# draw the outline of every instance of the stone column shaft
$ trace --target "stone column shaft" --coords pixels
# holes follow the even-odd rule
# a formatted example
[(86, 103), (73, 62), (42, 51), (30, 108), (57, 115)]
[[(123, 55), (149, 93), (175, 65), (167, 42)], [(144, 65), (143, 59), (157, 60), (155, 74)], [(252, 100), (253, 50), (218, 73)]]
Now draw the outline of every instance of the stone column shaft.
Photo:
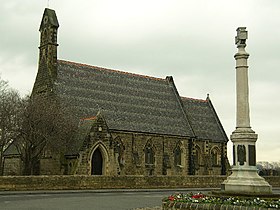
[(249, 95), (248, 76), (248, 71), (247, 60), (249, 56), (249, 54), (245, 52), (244, 48), (239, 48), (239, 52), (234, 56), (236, 60), (236, 108), (236, 128), (250, 128), (249, 104)]

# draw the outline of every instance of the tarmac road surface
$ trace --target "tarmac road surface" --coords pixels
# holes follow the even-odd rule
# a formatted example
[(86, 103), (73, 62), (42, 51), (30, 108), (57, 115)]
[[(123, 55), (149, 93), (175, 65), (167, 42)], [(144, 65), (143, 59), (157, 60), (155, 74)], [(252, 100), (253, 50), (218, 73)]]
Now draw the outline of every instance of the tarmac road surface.
[(199, 189), (186, 189), (182, 190), (178, 189), (179, 190), (147, 190), (143, 191), (135, 190), (122, 191), (118, 190), (114, 191), (105, 191), (107, 190), (99, 191), (63, 191), (19, 192), (0, 192), (0, 210), (130, 210), (139, 208), (143, 208), (161, 206), (161, 202), (162, 198), (166, 197), (176, 192), (185, 192), (189, 191), (196, 192), (205, 192), (211, 190)]

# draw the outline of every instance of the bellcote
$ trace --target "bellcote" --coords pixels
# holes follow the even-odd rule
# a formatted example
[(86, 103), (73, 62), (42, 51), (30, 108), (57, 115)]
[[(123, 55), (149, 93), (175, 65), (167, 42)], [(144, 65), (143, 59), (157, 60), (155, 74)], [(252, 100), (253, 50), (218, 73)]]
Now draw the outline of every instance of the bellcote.
[(41, 41), (40, 45), (41, 47), (44, 45), (48, 44), (52, 44), (57, 45), (57, 30), (59, 26), (58, 20), (56, 14), (54, 10), (47, 8), (46, 8), (43, 15), (40, 26), (39, 30), (41, 34)]
[(51, 9), (47, 8), (44, 11), (39, 30), (40, 32), (39, 60), (38, 72), (37, 74), (35, 83), (33, 88), (33, 92), (38, 93), (44, 92), (51, 91), (54, 83), (57, 77), (57, 50), (58, 46), (57, 41), (57, 36), (59, 24), (55, 11)]
[(46, 8), (44, 12), (42, 20), (40, 26), (39, 31), (41, 32), (46, 28), (50, 28), (48, 27), (55, 28), (57, 29), (59, 26), (58, 20), (56, 14), (54, 10), (47, 8)]

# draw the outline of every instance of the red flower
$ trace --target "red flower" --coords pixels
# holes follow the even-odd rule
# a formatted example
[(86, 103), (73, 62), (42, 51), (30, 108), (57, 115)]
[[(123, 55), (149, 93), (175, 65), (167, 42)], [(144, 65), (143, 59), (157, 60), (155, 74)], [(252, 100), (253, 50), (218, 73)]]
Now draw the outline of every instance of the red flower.
[(192, 196), (192, 198), (199, 199), (199, 198), (203, 198), (205, 196), (202, 194), (196, 194)]
[(174, 201), (176, 199), (172, 196), (170, 196), (168, 197), (169, 201)]

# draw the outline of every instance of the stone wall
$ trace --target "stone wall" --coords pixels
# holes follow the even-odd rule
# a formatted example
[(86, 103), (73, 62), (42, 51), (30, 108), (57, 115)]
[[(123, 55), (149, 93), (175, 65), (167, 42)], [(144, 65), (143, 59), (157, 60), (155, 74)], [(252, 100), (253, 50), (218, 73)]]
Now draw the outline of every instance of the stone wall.
[[(125, 132), (123, 131), (109, 131), (104, 120), (97, 117), (96, 121), (94, 122), (90, 132), (84, 140), (83, 146), (79, 152), (79, 156), (67, 158), (67, 164), (69, 168), (65, 174), (74, 175), (91, 175), (92, 169), (92, 158), (95, 151), (98, 149), (102, 152), (102, 163), (103, 167), (102, 174), (111, 176), (118, 175), (166, 175), (171, 176), (178, 175), (182, 176), (192, 174), (190, 168), (194, 168), (195, 175), (221, 175), (223, 166), (225, 169), (225, 162), (222, 162), (223, 152), (223, 144), (209, 141), (199, 141), (197, 140), (195, 144), (198, 151), (194, 154), (190, 153), (190, 139), (185, 137), (150, 134)], [(153, 161), (147, 163), (146, 156), (146, 149), (150, 147), (153, 152)], [(180, 161), (175, 158), (175, 153), (179, 147)], [(197, 156), (197, 161), (194, 161), (190, 164), (191, 155)], [(212, 153), (216, 154), (215, 159)], [(213, 163), (213, 159), (217, 162)], [(207, 150), (205, 145), (207, 143)]]
[(62, 174), (64, 172), (61, 169), (61, 163), (59, 155), (53, 155), (53, 156), (41, 158), (40, 161), (40, 175), (52, 175), (54, 172)]
[[(166, 174), (167, 175), (187, 175), (189, 171), (188, 158), (189, 160), (188, 145), (189, 140), (186, 138), (153, 135), (139, 134), (117, 133), (113, 133), (113, 138), (121, 141), (125, 148), (123, 156), (125, 161), (124, 166), (119, 168), (121, 168), (120, 175), (160, 175)], [(145, 150), (148, 144), (150, 144), (154, 153), (154, 164), (147, 164), (145, 158)], [(174, 150), (179, 143), (181, 150), (181, 165), (179, 166), (175, 165), (174, 154)], [(166, 167), (164, 161), (165, 163), (164, 157), (168, 158), (167, 159)]]
[[(71, 165), (72, 168), (68, 170), (67, 174), (76, 175), (91, 175), (92, 170), (92, 159), (94, 152), (98, 149), (102, 152), (102, 164), (103, 166), (102, 175), (112, 176), (117, 175), (172, 175), (189, 175), (189, 139), (181, 137), (167, 136), (152, 134), (134, 133), (113, 131), (113, 132), (106, 129), (106, 123), (98, 122), (98, 118), (96, 123), (91, 130), (91, 135), (85, 139), (83, 144), (84, 146), (80, 151), (79, 155), (75, 158), (67, 158), (67, 166)], [(150, 147), (153, 152), (153, 162), (147, 163), (146, 156), (146, 148)], [(174, 151), (176, 147), (180, 147), (180, 164), (175, 164)]]
[[(226, 176), (88, 176), (78, 175), (72, 176), (66, 175), (68, 176), (8, 176), (0, 177), (0, 190), (4, 191), (13, 190), (81, 190), (85, 189), (89, 190), (96, 189), (131, 189), (135, 188), (140, 189), (156, 189), (179, 188), (219, 188), (221, 183), (226, 179)], [(275, 187), (280, 187), (280, 177), (266, 177), (266, 180)]]
[(218, 176), (214, 177), (210, 176), (85, 176), (81, 175), (71, 176), (67, 175), (67, 176), (12, 176), (0, 177), (0, 190), (64, 190), (87, 189), (129, 189), (136, 188), (140, 189), (151, 188), (180, 188), (203, 187), (218, 187), (222, 181), (227, 178), (224, 176)]
[(219, 142), (214, 142), (207, 140), (208, 141), (202, 140), (197, 140), (193, 141), (192, 153), (194, 160), (194, 173), (192, 174), (199, 175), (221, 175), (222, 173), (222, 167), (229, 169), (226, 162), (227, 161), (222, 158), (226, 157), (226, 146)]
[(4, 158), (4, 162), (5, 168), (4, 166), (3, 174), (4, 176), (8, 175), (15, 176), (20, 175), (22, 170), (22, 162), (19, 156), (9, 156)]

